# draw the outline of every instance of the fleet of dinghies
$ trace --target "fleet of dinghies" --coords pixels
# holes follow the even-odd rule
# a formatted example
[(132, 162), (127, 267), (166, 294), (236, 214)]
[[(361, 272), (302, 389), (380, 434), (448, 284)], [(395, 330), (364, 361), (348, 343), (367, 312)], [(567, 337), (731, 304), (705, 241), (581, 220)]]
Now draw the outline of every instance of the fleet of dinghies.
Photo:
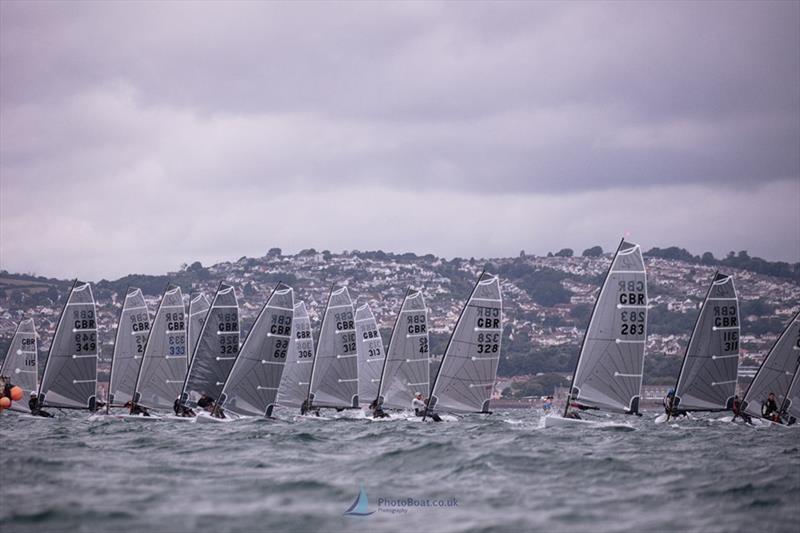
[[(90, 419), (185, 420), (200, 422), (230, 422), (243, 419), (270, 419), (278, 412), (319, 418), (321, 409), (336, 410), (339, 417), (367, 409), (376, 418), (409, 418), (442, 420), (438, 413), (459, 416), (468, 413), (488, 414), (500, 357), (504, 325), (501, 286), (499, 277), (482, 272), (463, 306), (435, 376), (430, 380), (429, 313), (422, 291), (407, 287), (386, 346), (368, 301), (355, 307), (347, 286), (331, 286), (316, 342), (306, 303), (295, 300), (293, 288), (278, 282), (242, 343), (239, 307), (234, 286), (221, 282), (211, 301), (201, 293), (189, 297), (188, 314), (180, 287), (168, 285), (152, 318), (142, 291), (132, 286), (126, 292), (117, 321), (106, 403), (99, 401), (97, 390), (98, 335), (95, 300), (89, 283), (74, 282), (57, 323), (40, 383), (37, 362), (37, 337), (32, 317), (19, 323), (0, 372), (8, 390), (11, 382), (30, 397), (29, 410), (13, 405), (12, 410), (50, 417), (45, 408), (93, 411)], [(741, 401), (736, 394), (740, 331), (738, 298), (732, 276), (716, 272), (699, 311), (674, 389), (664, 398), (664, 413), (654, 420), (658, 424), (700, 412), (733, 412), (735, 418), (757, 425), (792, 424), (800, 415), (800, 311), (793, 317), (765, 358)], [(623, 239), (615, 252), (592, 311), (562, 414), (545, 415), (543, 427), (596, 426), (633, 427), (606, 414), (639, 415), (648, 318), (647, 276), (640, 246)], [(425, 398), (422, 409), (411, 400)]]

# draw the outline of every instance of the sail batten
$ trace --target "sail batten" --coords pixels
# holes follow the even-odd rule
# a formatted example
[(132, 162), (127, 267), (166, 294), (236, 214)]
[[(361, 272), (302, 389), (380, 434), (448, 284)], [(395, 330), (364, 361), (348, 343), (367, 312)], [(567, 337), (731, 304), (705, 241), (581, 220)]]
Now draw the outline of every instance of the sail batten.
[(358, 375), (356, 337), (353, 306), (347, 286), (331, 291), (322, 321), (314, 365), (313, 364), (309, 394), (311, 404), (318, 407), (334, 407), (341, 408), (358, 407)]
[(276, 403), (276, 398), (287, 356), (293, 319), (293, 289), (283, 284), (279, 284), (266, 302), (244, 342), (223, 388), (220, 398), (220, 405), (228, 411), (247, 416), (270, 416)]
[(108, 393), (108, 406), (121, 406), (133, 399), (139, 368), (150, 331), (150, 319), (145, 300), (141, 290), (137, 288), (130, 288), (126, 293), (119, 319), (112, 358), (110, 379)]
[(186, 316), (181, 288), (173, 286), (168, 286), (161, 298), (155, 315), (151, 323), (136, 381), (133, 403), (156, 409), (172, 409), (175, 400), (179, 397), (186, 373), (187, 364), (186, 333)]
[(215, 401), (219, 399), (224, 385), (240, 351), (239, 309), (234, 287), (224, 283), (220, 283), (204, 321), (203, 326), (194, 350), (181, 394), (181, 404), (194, 408), (203, 394)]
[(96, 305), (90, 283), (80, 284), (76, 281), (67, 299), (52, 342), (40, 388), (39, 401), (42, 405), (69, 408), (94, 408), (96, 395), (98, 344), (97, 338)]
[(607, 274), (596, 301), (588, 327), (584, 337), (570, 392), (570, 399), (583, 406), (618, 412), (638, 412), (647, 330), (647, 307), (648, 303), (646, 273), (639, 245), (627, 242), (623, 239), (613, 258)]
[(494, 386), (501, 349), (502, 327), (502, 300), (499, 278), (482, 273), (462, 311), (442, 360), (440, 367), (432, 386), (429, 409), (457, 412), (489, 412), (489, 405)]
[(8, 377), (13, 384), (22, 388), (26, 396), (38, 391), (38, 345), (33, 317), (20, 321), (17, 327), (0, 370), (0, 375)]
[(675, 394), (675, 406), (681, 410), (688, 411), (713, 411), (730, 409), (733, 404), (738, 374), (739, 338), (739, 319), (738, 298), (732, 277), (716, 272), (699, 311), (698, 318), (690, 339), (678, 379)]

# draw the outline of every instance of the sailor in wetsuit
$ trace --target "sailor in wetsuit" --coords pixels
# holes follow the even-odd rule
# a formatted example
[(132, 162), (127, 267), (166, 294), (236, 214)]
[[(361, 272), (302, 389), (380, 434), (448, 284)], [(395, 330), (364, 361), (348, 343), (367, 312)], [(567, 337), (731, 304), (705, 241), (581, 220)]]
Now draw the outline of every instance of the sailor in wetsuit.
[(192, 417), (197, 416), (192, 409), (185, 406), (181, 403), (180, 398), (177, 398), (173, 404), (173, 409), (176, 416), (181, 417)]
[(35, 391), (30, 393), (29, 408), (33, 416), (50, 417), (54, 416), (50, 413), (42, 410), (38, 400), (37, 394)]
[(732, 421), (735, 421), (738, 416), (746, 423), (752, 425), (752, 419), (748, 414), (743, 411), (742, 407), (742, 403), (738, 395), (735, 395), (732, 404), (732, 410), (734, 414)]
[(369, 408), (372, 412), (372, 418), (386, 418), (390, 416), (382, 410), (382, 402), (377, 399), (370, 404)]
[(761, 412), (763, 417), (767, 419), (777, 423), (781, 423), (781, 419), (777, 403), (775, 394), (771, 391), (762, 406)]
[(197, 403), (198, 407), (208, 412), (216, 418), (226, 418), (223, 409), (217, 405), (215, 399), (203, 393)]
[(670, 388), (666, 396), (663, 400), (663, 404), (666, 414), (671, 417), (686, 416), (687, 412), (683, 410), (678, 409), (675, 405), (675, 389)]
[(129, 409), (131, 415), (143, 416), (147, 416), (147, 417), (151, 416), (147, 408), (134, 403), (129, 401), (122, 406)]
[(428, 413), (427, 410), (428, 403), (421, 393), (416, 392), (413, 400), (412, 401), (412, 407), (414, 410), (416, 416), (421, 417), (429, 416), (431, 418), (436, 422), (441, 422), (442, 420), (437, 413)]

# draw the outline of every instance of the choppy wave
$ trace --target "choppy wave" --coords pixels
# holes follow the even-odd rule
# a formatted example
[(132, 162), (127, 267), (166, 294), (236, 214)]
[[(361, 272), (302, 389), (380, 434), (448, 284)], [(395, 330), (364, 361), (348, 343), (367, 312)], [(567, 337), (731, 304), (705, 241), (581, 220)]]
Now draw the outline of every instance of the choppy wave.
[[(0, 417), (2, 431), (0, 521), (3, 531), (91, 531), (116, 530), (158, 531), (327, 530), (358, 531), (391, 530), (456, 531), (583, 530), (604, 531), (658, 530), (725, 531), (793, 531), (800, 521), (800, 429), (774, 428), (756, 429), (733, 424), (701, 420), (655, 425), (650, 415), (633, 421), (636, 432), (610, 432), (587, 428), (542, 429), (537, 412), (522, 410), (471, 416), (440, 424), (401, 420), (377, 422), (361, 419), (312, 420), (281, 411), (284, 422), (248, 421), (228, 424), (144, 423), (133, 421), (88, 421), (85, 414), (74, 413), (55, 421), (38, 421), (7, 413)], [(364, 486), (371, 515), (363, 517), (342, 516)], [(450, 506), (422, 506), (424, 501), (456, 503)]]

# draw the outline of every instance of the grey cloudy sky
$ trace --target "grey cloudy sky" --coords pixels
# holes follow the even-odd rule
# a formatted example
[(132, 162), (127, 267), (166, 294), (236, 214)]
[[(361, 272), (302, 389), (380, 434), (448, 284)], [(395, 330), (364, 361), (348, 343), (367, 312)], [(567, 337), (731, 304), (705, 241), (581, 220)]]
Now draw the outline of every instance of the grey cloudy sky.
[(160, 273), (197, 258), (205, 263), (263, 254), (269, 248), (378, 249), (470, 257), (541, 253), (567, 246), (580, 250), (596, 243), (612, 249), (625, 232), (645, 247), (681, 245), (696, 253), (745, 249), (770, 259), (800, 261), (800, 2), (447, 3), (294, 3), (18, 2), (0, 1), (0, 268), (63, 277), (116, 277), (131, 272)]

